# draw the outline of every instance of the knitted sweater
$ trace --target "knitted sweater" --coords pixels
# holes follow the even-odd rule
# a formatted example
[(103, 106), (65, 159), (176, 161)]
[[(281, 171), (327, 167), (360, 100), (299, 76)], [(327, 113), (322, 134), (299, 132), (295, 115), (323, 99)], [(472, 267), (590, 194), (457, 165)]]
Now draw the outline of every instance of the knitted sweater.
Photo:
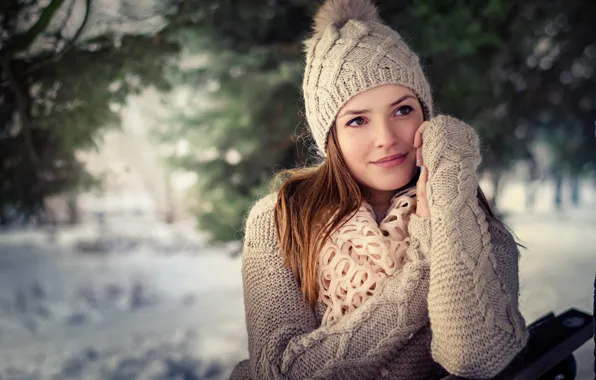
[(249, 358), (235, 366), (231, 379), (267, 380), (272, 379), (437, 379), (449, 372), (467, 378), (486, 379), (496, 376), (525, 346), (528, 339), (526, 324), (518, 308), (518, 249), (510, 233), (497, 221), (486, 217), (476, 198), (478, 180), (476, 169), (480, 162), (478, 139), (472, 128), (453, 117), (441, 116), (433, 119), (424, 131), (422, 154), (429, 176), (427, 192), (431, 216), (425, 219), (412, 214), (408, 226), (411, 243), (406, 253), (407, 259), (400, 275), (389, 277), (366, 302), (330, 326), (321, 326), (324, 304), (313, 311), (303, 302), (300, 289), (290, 269), (284, 267), (274, 222), (275, 193), (263, 198), (250, 211), (246, 224), (242, 269)]

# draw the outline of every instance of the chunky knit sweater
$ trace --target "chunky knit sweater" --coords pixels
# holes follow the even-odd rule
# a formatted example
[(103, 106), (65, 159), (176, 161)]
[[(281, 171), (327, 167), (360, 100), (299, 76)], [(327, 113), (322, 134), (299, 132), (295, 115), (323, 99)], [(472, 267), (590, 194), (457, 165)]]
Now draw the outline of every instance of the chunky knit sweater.
[(313, 310), (303, 301), (300, 289), (290, 269), (284, 267), (274, 222), (275, 193), (263, 198), (250, 211), (246, 224), (242, 271), (249, 357), (234, 368), (231, 379), (437, 379), (449, 373), (468, 378), (485, 379), (497, 376), (526, 345), (528, 338), (526, 325), (518, 307), (518, 250), (513, 238), (501, 223), (485, 215), (476, 198), (478, 179), (476, 169), (480, 162), (478, 139), (472, 128), (453, 117), (439, 116), (430, 122), (423, 134), (422, 157), (429, 174), (427, 193), (431, 216), (425, 219), (412, 214), (407, 227), (412, 241), (406, 252), (407, 260), (399, 276), (390, 276), (368, 300), (330, 326), (321, 326), (325, 304)]

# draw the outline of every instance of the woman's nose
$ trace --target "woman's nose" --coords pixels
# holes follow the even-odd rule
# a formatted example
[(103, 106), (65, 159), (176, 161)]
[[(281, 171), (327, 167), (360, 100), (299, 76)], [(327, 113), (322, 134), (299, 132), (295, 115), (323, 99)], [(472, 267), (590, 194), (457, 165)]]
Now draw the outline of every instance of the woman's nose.
[(375, 137), (375, 145), (380, 148), (383, 147), (388, 147), (396, 144), (399, 139), (392, 125), (389, 121), (383, 120), (384, 121), (379, 121), (374, 129)]

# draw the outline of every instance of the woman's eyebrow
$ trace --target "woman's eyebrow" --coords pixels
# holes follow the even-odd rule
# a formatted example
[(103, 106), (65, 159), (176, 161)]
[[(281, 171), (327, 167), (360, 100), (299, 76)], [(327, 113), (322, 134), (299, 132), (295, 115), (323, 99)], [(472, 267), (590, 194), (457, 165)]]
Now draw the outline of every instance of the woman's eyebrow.
[[(365, 110), (347, 110), (345, 111), (340, 115), (337, 117), (340, 118), (349, 115), (356, 115), (368, 113), (371, 111), (367, 109), (363, 109)], [(399, 104), (405, 100), (409, 98), (416, 99), (414, 96), (410, 95), (404, 95), (389, 105), (389, 107), (393, 107)]]
[(403, 96), (394, 102), (390, 104), (390, 107), (396, 106), (397, 105), (405, 100), (409, 98), (414, 99), (416, 99), (417, 98), (411, 95), (406, 95), (404, 96)]

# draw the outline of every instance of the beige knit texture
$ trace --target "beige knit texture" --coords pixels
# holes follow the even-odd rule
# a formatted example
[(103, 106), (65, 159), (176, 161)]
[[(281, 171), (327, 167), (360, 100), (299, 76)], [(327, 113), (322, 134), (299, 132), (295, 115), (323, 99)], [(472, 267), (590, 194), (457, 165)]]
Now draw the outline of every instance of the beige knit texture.
[(499, 222), (486, 217), (475, 198), (478, 181), (476, 172), (480, 159), (477, 137), (472, 128), (457, 119), (441, 116), (433, 119), (424, 132), (422, 154), (429, 173), (427, 189), (431, 218), (422, 218), (412, 215), (408, 227), (411, 243), (406, 253), (407, 259), (399, 276), (390, 276), (368, 300), (330, 326), (321, 326), (323, 306), (313, 312), (303, 300), (300, 289), (290, 270), (284, 266), (274, 224), (275, 195), (266, 196), (252, 208), (247, 221), (242, 266), (249, 358), (236, 366), (231, 379), (436, 379), (448, 372), (467, 378), (486, 379), (496, 376), (526, 345), (528, 337), (526, 325), (518, 307), (518, 250), (512, 236)]
[(395, 195), (392, 199), (388, 212), (381, 222), (377, 226), (372, 206), (365, 200), (356, 212), (342, 223), (340, 227), (331, 233), (322, 248), (318, 259), (317, 278), (319, 289), (319, 298), (327, 307), (321, 325), (326, 326), (336, 322), (344, 315), (353, 311), (373, 295), (384, 281), (390, 276), (399, 275), (407, 259), (406, 252), (410, 244), (410, 239), (407, 227), (410, 216), (416, 209), (415, 187), (407, 193)]
[(303, 82), (303, 93), (308, 124), (321, 155), (325, 156), (328, 134), (341, 107), (355, 95), (380, 85), (389, 84), (402, 85), (412, 90), (423, 106), (426, 121), (432, 117), (432, 101), (430, 88), (420, 64), (418, 56), (410, 50), (408, 46), (397, 32), (382, 23), (356, 20), (350, 20), (339, 29), (334, 25), (329, 26), (320, 38), (316, 36), (305, 42), (306, 52), (306, 61)]

